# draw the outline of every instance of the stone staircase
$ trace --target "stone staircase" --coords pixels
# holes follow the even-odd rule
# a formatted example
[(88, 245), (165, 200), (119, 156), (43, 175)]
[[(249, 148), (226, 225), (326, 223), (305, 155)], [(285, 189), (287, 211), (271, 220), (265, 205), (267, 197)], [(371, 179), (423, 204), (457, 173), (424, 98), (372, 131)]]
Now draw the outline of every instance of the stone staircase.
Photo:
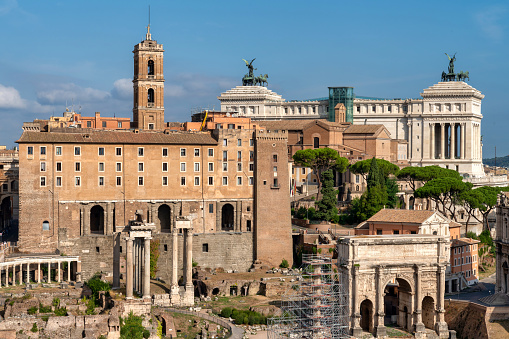
[(479, 299), (479, 302), (480, 301), (491, 306), (496, 306), (509, 305), (509, 297), (507, 294), (500, 292)]

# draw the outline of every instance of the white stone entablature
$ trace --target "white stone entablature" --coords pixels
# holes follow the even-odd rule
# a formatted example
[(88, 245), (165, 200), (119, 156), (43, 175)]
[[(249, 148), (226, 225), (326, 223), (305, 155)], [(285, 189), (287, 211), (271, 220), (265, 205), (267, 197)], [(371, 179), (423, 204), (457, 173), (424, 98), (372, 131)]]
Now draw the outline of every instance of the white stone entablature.
[[(408, 142), (407, 157), (411, 166), (438, 165), (445, 168), (453, 169), (471, 178), (480, 178), (485, 176), (482, 164), (481, 117), (481, 102), (485, 95), (463, 81), (440, 82), (422, 91), (420, 99), (377, 99), (355, 98), (353, 102), (353, 124), (384, 124), (393, 139), (402, 139)], [(221, 111), (235, 113), (257, 120), (311, 119), (328, 118), (329, 102), (327, 97), (308, 101), (287, 101), (276, 93), (262, 86), (238, 86), (221, 94), (218, 98), (221, 103)]]
[(221, 94), (218, 98), (221, 103), (221, 112), (237, 113), (255, 120), (262, 120), (301, 119), (318, 119), (327, 117), (327, 113), (328, 101), (287, 101), (280, 95), (262, 86), (238, 86)]
[(354, 124), (384, 124), (394, 138), (406, 139), (409, 143), (408, 156), (411, 166), (420, 166), (437, 165), (456, 170), (461, 173), (473, 177), (483, 177), (481, 131), (481, 101), (484, 97), (481, 92), (464, 82), (441, 82), (426, 89), (421, 93), (422, 99), (371, 100), (359, 99), (354, 99)]

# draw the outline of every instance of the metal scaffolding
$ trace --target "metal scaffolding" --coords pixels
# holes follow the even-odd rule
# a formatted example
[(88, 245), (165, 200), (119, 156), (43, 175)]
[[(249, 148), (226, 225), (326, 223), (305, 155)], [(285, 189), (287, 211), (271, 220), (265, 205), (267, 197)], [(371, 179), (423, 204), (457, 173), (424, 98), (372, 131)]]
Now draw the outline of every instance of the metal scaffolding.
[(347, 286), (340, 271), (336, 268), (330, 257), (319, 255), (309, 255), (303, 254), (303, 261), (301, 271), (292, 287), (282, 296), (282, 316), (268, 319), (269, 330), (268, 339), (293, 338), (349, 338)]

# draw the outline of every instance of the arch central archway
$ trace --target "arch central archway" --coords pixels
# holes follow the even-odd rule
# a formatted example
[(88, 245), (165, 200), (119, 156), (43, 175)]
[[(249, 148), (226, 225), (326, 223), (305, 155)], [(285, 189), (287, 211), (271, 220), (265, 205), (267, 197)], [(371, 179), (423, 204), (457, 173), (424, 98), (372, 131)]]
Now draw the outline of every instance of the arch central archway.
[(90, 232), (93, 234), (104, 234), (104, 211), (103, 207), (99, 205), (96, 205), (91, 208), (90, 213)]
[(158, 220), (160, 227), (160, 231), (163, 232), (171, 232), (171, 209), (168, 205), (164, 204), (158, 207)]
[(234, 226), (234, 208), (230, 203), (223, 205), (221, 212), (221, 228), (224, 232), (225, 231), (233, 230)]
[(384, 324), (395, 324), (408, 330), (412, 330), (412, 325), (408, 315), (408, 310), (413, 309), (412, 305), (412, 289), (410, 283), (406, 280), (402, 278), (397, 278), (392, 282), (388, 283), (385, 288), (384, 305), (385, 315)]

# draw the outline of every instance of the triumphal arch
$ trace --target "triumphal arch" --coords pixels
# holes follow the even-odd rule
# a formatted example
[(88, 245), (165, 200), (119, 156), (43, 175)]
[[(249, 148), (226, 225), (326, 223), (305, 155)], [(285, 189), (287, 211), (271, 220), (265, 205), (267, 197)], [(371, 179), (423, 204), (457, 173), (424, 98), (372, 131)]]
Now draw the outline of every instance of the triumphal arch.
[(426, 338), (426, 332), (433, 330), (442, 338), (449, 338), (449, 330), (444, 318), (444, 300), (446, 267), (449, 261), (449, 235), (416, 234), (414, 235), (369, 235), (345, 237), (338, 245), (338, 266), (344, 275), (349, 291), (349, 324), (352, 336), (362, 338), (365, 332), (369, 332), (380, 338), (387, 337), (386, 324), (396, 324), (415, 334), (415, 338)]

